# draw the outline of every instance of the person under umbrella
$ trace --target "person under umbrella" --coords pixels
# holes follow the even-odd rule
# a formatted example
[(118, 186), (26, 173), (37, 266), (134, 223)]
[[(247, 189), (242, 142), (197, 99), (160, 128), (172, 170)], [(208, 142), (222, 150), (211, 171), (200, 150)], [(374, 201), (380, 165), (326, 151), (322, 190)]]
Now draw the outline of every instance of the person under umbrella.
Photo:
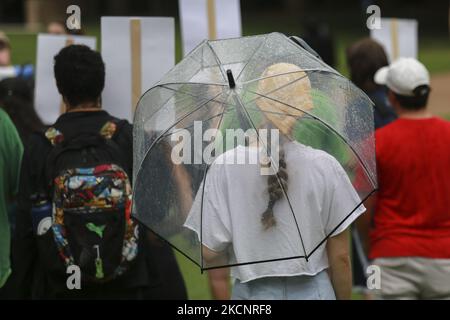
[[(309, 147), (291, 139), (297, 123), (314, 108), (309, 77), (300, 67), (289, 63), (276, 63), (265, 69), (258, 83), (258, 91), (261, 95), (270, 93), (270, 99), (256, 99), (256, 105), (267, 120), (267, 126), (280, 131), (279, 163), (272, 163), (276, 150), (270, 150), (270, 175), (261, 175), (262, 164), (237, 164), (232, 160), (244, 156), (253, 157), (259, 148), (251, 143), (247, 146), (239, 146), (224, 153), (211, 165), (184, 225), (197, 233), (202, 244), (203, 260), (212, 265), (230, 265), (234, 261), (257, 261), (261, 263), (237, 264), (232, 267), (231, 274), (235, 281), (231, 299), (349, 299), (351, 292), (351, 272), (350, 268), (348, 226), (365, 210), (347, 175), (337, 160), (326, 152)], [(303, 259), (302, 253), (306, 254), (305, 246), (319, 242), (324, 234), (331, 235), (308, 259)], [(263, 261), (268, 257), (299, 257), (286, 260), (278, 259)], [(303, 227), (299, 241), (297, 223)], [(357, 208), (348, 216), (353, 208)]]

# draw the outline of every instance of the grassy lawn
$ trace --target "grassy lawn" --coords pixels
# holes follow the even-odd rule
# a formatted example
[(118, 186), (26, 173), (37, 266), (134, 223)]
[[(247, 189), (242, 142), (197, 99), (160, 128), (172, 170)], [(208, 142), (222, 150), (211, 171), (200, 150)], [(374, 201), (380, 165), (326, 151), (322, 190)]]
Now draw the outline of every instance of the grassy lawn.
[(188, 292), (189, 299), (211, 299), (211, 295), (209, 290), (206, 273), (201, 274), (199, 267), (182, 255), (176, 252), (176, 257), (178, 262), (185, 281)]

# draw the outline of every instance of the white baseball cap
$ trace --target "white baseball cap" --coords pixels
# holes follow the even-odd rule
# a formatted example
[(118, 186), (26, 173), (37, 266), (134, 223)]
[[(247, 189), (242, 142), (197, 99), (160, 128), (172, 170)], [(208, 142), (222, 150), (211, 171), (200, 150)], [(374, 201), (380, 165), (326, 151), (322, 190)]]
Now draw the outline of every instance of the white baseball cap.
[(375, 83), (382, 85), (386, 85), (392, 91), (400, 95), (407, 96), (415, 96), (414, 90), (418, 87), (424, 85), (430, 85), (430, 79), (428, 71), (422, 63), (413, 58), (399, 58), (390, 65), (381, 68), (375, 73), (374, 78)]

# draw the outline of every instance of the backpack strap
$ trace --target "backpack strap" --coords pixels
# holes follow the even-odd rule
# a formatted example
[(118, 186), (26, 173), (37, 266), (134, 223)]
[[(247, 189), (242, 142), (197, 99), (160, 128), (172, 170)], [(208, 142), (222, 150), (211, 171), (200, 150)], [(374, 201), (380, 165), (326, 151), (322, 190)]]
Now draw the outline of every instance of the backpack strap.
[(95, 131), (91, 132), (84, 132), (74, 135), (68, 135), (61, 131), (55, 126), (49, 127), (45, 132), (45, 137), (52, 147), (48, 153), (47, 156), (44, 176), (46, 177), (47, 183), (51, 184), (53, 169), (53, 165), (52, 163), (61, 152), (68, 147), (64, 146), (70, 141), (72, 146), (76, 148), (79, 144), (79, 139), (84, 140), (81, 136), (92, 135), (93, 137), (88, 138), (93, 142), (100, 143), (101, 138), (106, 139), (107, 144), (113, 149), (115, 149), (118, 157), (123, 163), (122, 155), (116, 142), (115, 138), (120, 132), (127, 121), (111, 117), (104, 122), (97, 134), (97, 138), (94, 136), (96, 135)]
[(50, 143), (53, 147), (54, 146), (61, 143), (63, 140), (64, 142), (64, 137), (63, 133), (54, 127), (49, 127), (45, 132), (44, 134), (46, 138)]
[(117, 159), (127, 174), (131, 176), (131, 168), (129, 168), (125, 157), (121, 149), (120, 143), (116, 140), (120, 134), (123, 127), (128, 123), (126, 120), (122, 120), (115, 118), (111, 118), (103, 125), (100, 131), (100, 135), (106, 139), (106, 143), (110, 148), (111, 150), (115, 150), (115, 152)]
[(100, 130), (100, 135), (107, 139), (109, 139), (113, 140), (118, 136), (121, 131), (121, 130), (127, 122), (126, 120), (122, 120), (115, 118), (111, 118), (104, 124)]

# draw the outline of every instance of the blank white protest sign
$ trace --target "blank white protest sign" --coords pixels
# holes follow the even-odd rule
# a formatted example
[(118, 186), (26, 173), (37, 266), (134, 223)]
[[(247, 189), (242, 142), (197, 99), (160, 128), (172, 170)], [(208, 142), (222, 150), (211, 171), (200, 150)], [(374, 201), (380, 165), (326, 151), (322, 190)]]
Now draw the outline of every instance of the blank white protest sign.
[(102, 95), (102, 107), (116, 117), (127, 119), (132, 122), (137, 101), (140, 96), (154, 85), (175, 65), (175, 36), (174, 19), (169, 17), (101, 17), (101, 24), (102, 56), (105, 62), (105, 88)]
[(54, 56), (64, 47), (71, 44), (83, 44), (94, 50), (96, 49), (96, 38), (87, 36), (59, 35), (39, 34), (37, 40), (37, 46), (35, 94), (35, 107), (38, 114), (44, 123), (49, 124), (53, 124), (59, 116), (64, 111), (61, 96), (58, 91), (56, 85), (53, 68), (54, 64)]
[(179, 9), (184, 56), (188, 53), (204, 40), (208, 39), (212, 40), (217, 39), (233, 38), (242, 36), (240, 0), (179, 0)]
[(384, 47), (390, 63), (400, 57), (410, 57), (417, 58), (418, 50), (418, 24), (417, 20), (411, 19), (381, 18), (381, 29), (371, 29), (371, 37), (375, 40), (381, 43)]

